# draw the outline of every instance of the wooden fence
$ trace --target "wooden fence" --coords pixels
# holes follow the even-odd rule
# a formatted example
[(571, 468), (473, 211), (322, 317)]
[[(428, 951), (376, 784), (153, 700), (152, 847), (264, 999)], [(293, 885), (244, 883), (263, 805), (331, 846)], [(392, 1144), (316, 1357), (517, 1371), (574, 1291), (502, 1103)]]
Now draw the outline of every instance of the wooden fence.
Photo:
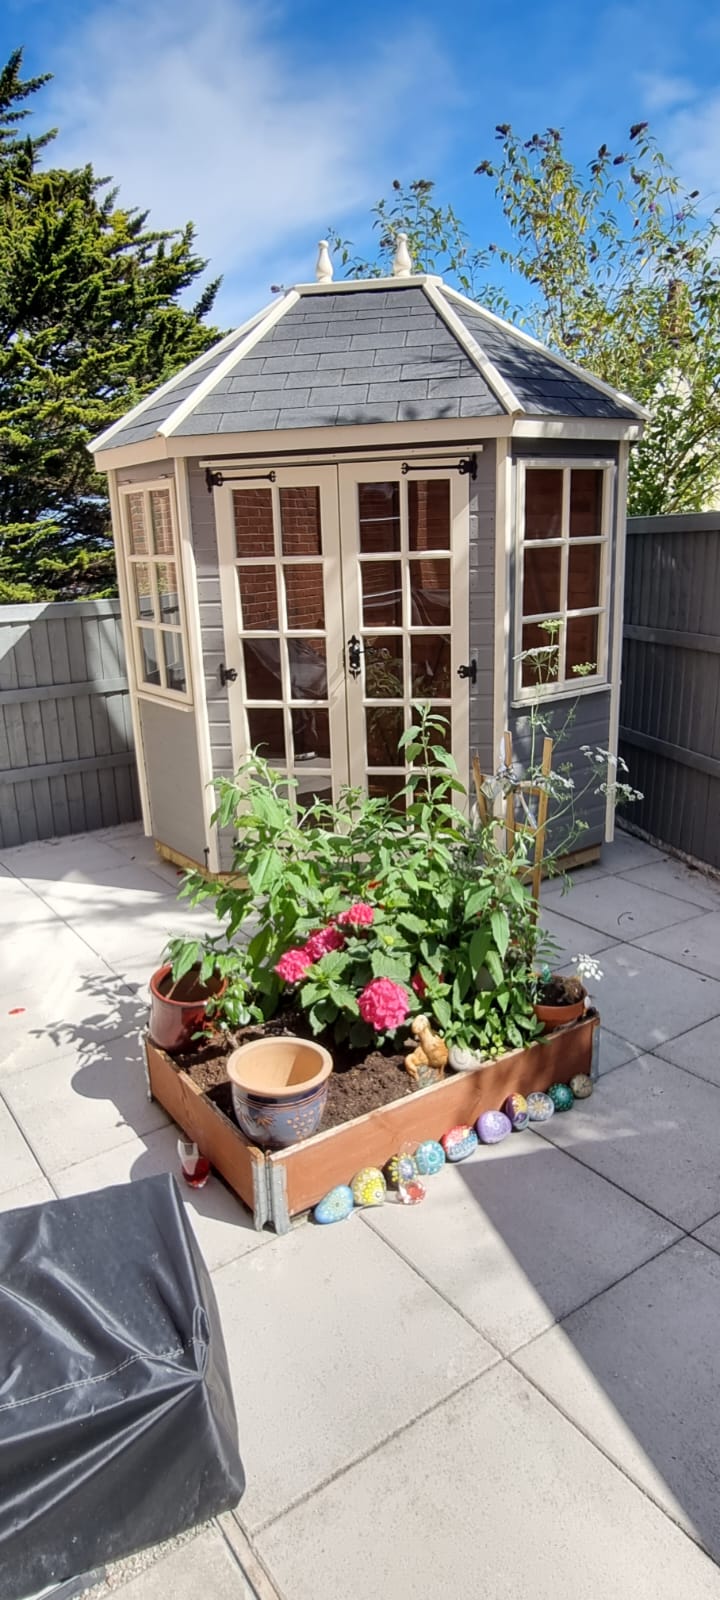
[(34, 840), (110, 826), (136, 819), (140, 813), (128, 690), (118, 600), (0, 606), (0, 846), (5, 848)]
[(657, 841), (674, 847), (696, 860), (720, 869), (720, 511), (701, 514), (629, 519), (628, 526), (620, 732), (620, 750), (630, 768), (631, 780), (645, 797), (628, 812), (628, 820)]

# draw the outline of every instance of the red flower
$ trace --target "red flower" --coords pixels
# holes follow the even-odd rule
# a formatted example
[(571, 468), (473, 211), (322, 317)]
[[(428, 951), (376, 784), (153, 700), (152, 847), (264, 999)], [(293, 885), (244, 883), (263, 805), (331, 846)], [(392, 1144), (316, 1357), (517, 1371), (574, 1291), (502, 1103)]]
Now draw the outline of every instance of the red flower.
[(292, 984), (300, 982), (307, 972), (312, 963), (305, 950), (298, 948), (291, 948), (280, 958), (274, 969), (283, 981)]
[(357, 902), (338, 915), (336, 920), (339, 925), (348, 925), (356, 927), (371, 927), (374, 920), (374, 907), (365, 902)]
[(427, 984), (419, 971), (416, 972), (411, 981), (411, 986), (417, 996), (422, 1000), (425, 996), (427, 992)]
[(304, 947), (304, 952), (311, 964), (315, 964), (329, 951), (342, 949), (345, 944), (345, 938), (338, 928), (330, 925), (310, 935)]
[(377, 978), (369, 982), (360, 995), (358, 1002), (361, 1017), (378, 1032), (392, 1032), (404, 1023), (409, 1011), (409, 998), (405, 989), (399, 984), (385, 978)]

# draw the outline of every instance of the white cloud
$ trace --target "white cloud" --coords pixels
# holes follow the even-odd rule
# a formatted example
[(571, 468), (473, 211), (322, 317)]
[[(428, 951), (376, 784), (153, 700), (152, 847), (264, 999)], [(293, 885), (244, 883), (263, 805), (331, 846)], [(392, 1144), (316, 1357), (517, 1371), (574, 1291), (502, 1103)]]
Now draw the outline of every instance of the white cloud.
[[(122, 202), (150, 209), (153, 224), (177, 226), (190, 216), (197, 224), (199, 250), (211, 258), (211, 271), (226, 275), (217, 311), (221, 322), (233, 321), (268, 298), (269, 282), (289, 282), (313, 272), (316, 239), (330, 221), (342, 225), (386, 192), (397, 169), (419, 175), (437, 129), (433, 113), (457, 96), (449, 67), (433, 36), (402, 21), (394, 38), (367, 42), (349, 61), (323, 62), (313, 71), (282, 35), (283, 12), (248, 0), (177, 0), (171, 9), (164, 0), (109, 0), (68, 40), (45, 104), (61, 131), (50, 158), (77, 166), (91, 160), (97, 172), (110, 174), (120, 186)], [(423, 117), (416, 114), (422, 96)]]
[(639, 74), (639, 82), (645, 109), (651, 113), (657, 112), (662, 113), (680, 105), (686, 104), (695, 98), (698, 89), (688, 78), (659, 72)]
[(694, 105), (678, 111), (668, 119), (663, 132), (663, 142), (670, 159), (689, 189), (699, 189), (702, 193), (700, 203), (706, 211), (715, 209), (720, 202), (720, 95), (716, 94), (706, 98), (697, 98)]

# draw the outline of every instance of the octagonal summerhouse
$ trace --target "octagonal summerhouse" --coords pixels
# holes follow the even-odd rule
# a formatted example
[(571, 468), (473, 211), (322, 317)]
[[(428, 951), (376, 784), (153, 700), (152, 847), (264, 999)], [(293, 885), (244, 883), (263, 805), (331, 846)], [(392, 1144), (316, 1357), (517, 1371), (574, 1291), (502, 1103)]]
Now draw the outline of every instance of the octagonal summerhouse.
[[(579, 701), (562, 759), (573, 761), (586, 742), (617, 748), (628, 453), (646, 417), (641, 407), (432, 276), (413, 273), (401, 238), (391, 278), (333, 282), (326, 248), (318, 256), (318, 281), (293, 287), (142, 402), (92, 443), (97, 468), (108, 475), (145, 829), (169, 857), (217, 872), (229, 864), (231, 843), (212, 826), (212, 778), (230, 774), (253, 746), (296, 779), (299, 798), (335, 793), (348, 782), (391, 795), (404, 780), (396, 746), (418, 700), (429, 701), (448, 718), (454, 754), (463, 777), (475, 751), (486, 773), (495, 769), (503, 731), (510, 728), (518, 761), (526, 755), (532, 672), (520, 656), (546, 638), (538, 626), (547, 617), (559, 621), (558, 674), (542, 692), (555, 703)], [(612, 811), (596, 796), (585, 809), (587, 847), (612, 837)], [(589, 662), (595, 669), (579, 679), (573, 669)]]

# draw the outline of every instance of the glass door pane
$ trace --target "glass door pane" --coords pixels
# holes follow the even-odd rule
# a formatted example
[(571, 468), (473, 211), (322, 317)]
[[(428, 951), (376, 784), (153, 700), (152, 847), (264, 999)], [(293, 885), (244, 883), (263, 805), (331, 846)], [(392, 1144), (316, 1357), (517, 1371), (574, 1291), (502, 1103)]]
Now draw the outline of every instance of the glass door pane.
[(237, 668), (238, 680), (228, 688), (235, 761), (254, 749), (295, 783), (299, 809), (304, 809), (317, 797), (330, 799), (348, 779), (342, 601), (340, 593), (336, 470), (325, 468), (277, 469), (273, 486), (229, 484), (216, 492), (227, 664)]
[(467, 765), (467, 683), (457, 677), (457, 668), (467, 657), (467, 480), (449, 472), (424, 478), (421, 471), (403, 474), (399, 465), (340, 467), (341, 538), (347, 634), (360, 642), (360, 673), (347, 679), (349, 740), (352, 781), (374, 794), (396, 794), (408, 772), (397, 741), (414, 720), (419, 702), (428, 703), (449, 722), (448, 738), (463, 776)]

